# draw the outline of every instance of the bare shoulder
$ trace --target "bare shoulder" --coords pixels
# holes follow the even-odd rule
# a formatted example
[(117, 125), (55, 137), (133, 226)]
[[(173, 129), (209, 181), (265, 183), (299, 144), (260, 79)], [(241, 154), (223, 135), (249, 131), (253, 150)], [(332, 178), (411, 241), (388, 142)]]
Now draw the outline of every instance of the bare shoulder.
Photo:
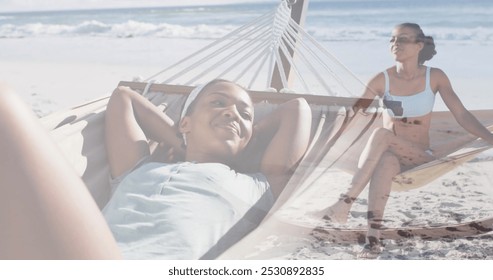
[(444, 79), (448, 81), (448, 79), (447, 75), (442, 69), (433, 67), (430, 67), (430, 73), (432, 80), (434, 79), (439, 81)]
[(450, 83), (449, 79), (447, 75), (442, 69), (433, 67), (430, 67), (430, 80), (431, 85), (435, 92), (438, 90), (442, 89), (442, 91), (444, 87), (450, 87)]
[(446, 76), (446, 74), (442, 69), (434, 67), (430, 67), (430, 74), (436, 76)]

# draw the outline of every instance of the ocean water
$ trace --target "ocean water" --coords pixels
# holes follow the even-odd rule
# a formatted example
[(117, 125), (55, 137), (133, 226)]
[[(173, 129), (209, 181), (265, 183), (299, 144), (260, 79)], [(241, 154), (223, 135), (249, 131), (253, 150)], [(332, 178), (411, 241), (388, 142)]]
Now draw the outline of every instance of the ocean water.
[[(146, 37), (173, 38), (215, 39), (275, 8), (277, 2), (262, 2), (257, 3), (208, 6), (172, 7), (65, 11), (17, 13), (0, 13), (0, 38), (51, 37), (110, 37), (123, 38)], [(306, 30), (320, 41), (362, 41), (387, 40), (392, 26), (402, 22), (418, 22), (426, 33), (433, 36), (438, 40), (479, 44), (493, 44), (493, 1), (485, 0), (415, 0), (411, 1), (393, 0), (362, 0), (356, 1), (310, 0), (306, 23)]]
[[(100, 68), (84, 71), (84, 77), (94, 82), (99, 80), (101, 92), (108, 93), (120, 79), (129, 80), (136, 76), (149, 77), (200, 48), (266, 13), (276, 9), (279, 2), (261, 1), (257, 3), (203, 6), (90, 10), (48, 11), (13, 13), (0, 12), (0, 62), (25, 63), (16, 73), (0, 66), (0, 78), (9, 81), (14, 80), (14, 86), (26, 95), (35, 94), (63, 104), (76, 104), (93, 97), (81, 89), (77, 92), (70, 87), (55, 86), (48, 82), (54, 77), (61, 77), (66, 84), (78, 82), (76, 74), (56, 66), (69, 65), (75, 69), (91, 69), (99, 65), (118, 66), (104, 71)], [(415, 22), (420, 24), (426, 34), (435, 37), (438, 54), (426, 64), (445, 70), (467, 108), (476, 109), (491, 108), (492, 103), (490, 81), (493, 74), (493, 48), (493, 0), (410, 0), (310, 0), (304, 28), (346, 67), (352, 71), (360, 83), (364, 83), (376, 73), (394, 64), (388, 49), (388, 41), (393, 25), (404, 22)], [(441, 110), (447, 107), (438, 98), (434, 109)], [(72, 92), (70, 96), (58, 97), (64, 91)], [(45, 64), (34, 67), (30, 64), (40, 62)], [(33, 69), (48, 69), (42, 73)]]

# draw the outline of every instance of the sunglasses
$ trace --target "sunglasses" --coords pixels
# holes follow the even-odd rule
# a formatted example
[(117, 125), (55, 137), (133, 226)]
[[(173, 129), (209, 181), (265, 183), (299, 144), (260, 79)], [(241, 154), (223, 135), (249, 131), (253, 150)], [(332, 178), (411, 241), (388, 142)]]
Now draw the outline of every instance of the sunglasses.
[(414, 37), (396, 36), (392, 36), (389, 41), (392, 44), (396, 43), (403, 44), (418, 43), (419, 41)]

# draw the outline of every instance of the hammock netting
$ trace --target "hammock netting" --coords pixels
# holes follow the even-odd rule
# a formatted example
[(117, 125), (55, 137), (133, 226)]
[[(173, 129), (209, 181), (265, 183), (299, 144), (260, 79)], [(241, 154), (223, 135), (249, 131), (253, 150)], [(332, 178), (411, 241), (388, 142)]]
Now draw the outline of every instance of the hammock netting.
[[(255, 230), (234, 244), (223, 244), (222, 256), (211, 254), (206, 258), (297, 258), (293, 253), (310, 246), (314, 240), (322, 240), (326, 247), (341, 243), (361, 241), (366, 225), (367, 190), (360, 195), (353, 206), (348, 223), (344, 225), (330, 224), (312, 213), (333, 203), (348, 188), (360, 154), (371, 132), (382, 124), (381, 109), (376, 101), (356, 99), (364, 90), (364, 84), (342, 64), (291, 19), (291, 7), (283, 0), (277, 9), (258, 18), (142, 82), (120, 82), (141, 92), (176, 121), (185, 98), (194, 86), (218, 78), (232, 80), (250, 89), (255, 105), (255, 113), (257, 120), (274, 110), (279, 103), (294, 97), (304, 96), (310, 104), (313, 116), (311, 142), (309, 149), (274, 206)], [(489, 148), (483, 141), (476, 139), (459, 126), (449, 112), (433, 112), (431, 135), (432, 147), (439, 159), (396, 176), (393, 188), (402, 192), (392, 192), (385, 212), (384, 223), (390, 230), (382, 236), (393, 239), (416, 237), (436, 238), (474, 235), (491, 230), (489, 219), (493, 214), (492, 176), (484, 163), (491, 160), (489, 154), (481, 153)], [(104, 98), (67, 111), (55, 113), (42, 119), (70, 161), (83, 178), (100, 207), (104, 206), (110, 195), (108, 183), (108, 170), (104, 145), (104, 112), (108, 98)], [(486, 126), (493, 125), (493, 110), (472, 112)], [(363, 100), (368, 109), (354, 113), (352, 105)], [(477, 225), (452, 232), (443, 229), (469, 223)], [(167, 148), (152, 142), (156, 157)], [(273, 89), (272, 81), (276, 75), (282, 85)]]
[[(347, 96), (358, 96), (365, 86), (342, 64), (291, 18), (291, 9), (287, 1), (282, 1), (278, 8), (255, 19), (220, 39), (148, 78), (144, 81), (157, 80), (163, 84), (195, 85), (207, 82), (216, 78), (221, 78), (233, 81), (252, 90), (261, 90), (302, 93), (314, 95)], [(280, 85), (273, 88), (272, 83), (274, 75), (280, 80)]]

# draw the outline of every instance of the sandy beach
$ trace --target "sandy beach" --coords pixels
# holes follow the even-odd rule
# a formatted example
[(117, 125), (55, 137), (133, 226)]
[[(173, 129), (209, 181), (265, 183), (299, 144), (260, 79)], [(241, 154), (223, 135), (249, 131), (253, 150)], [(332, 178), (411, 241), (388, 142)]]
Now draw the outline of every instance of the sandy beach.
[(130, 81), (138, 77), (146, 78), (152, 75), (196, 50), (210, 41), (204, 40), (162, 39), (150, 40), (146, 39), (122, 40), (111, 38), (65, 38), (23, 38), (3, 40), (2, 45), (6, 51), (0, 53), (1, 64), (0, 71), (1, 80), (10, 84), (32, 107), (35, 112), (41, 116), (58, 110), (70, 108), (100, 97), (108, 96), (120, 81)]
[[(121, 80), (131, 80), (139, 76), (146, 78), (210, 42), (206, 40), (153, 38), (120, 39), (116, 38), (92, 38), (87, 41), (84, 37), (64, 38), (39, 38), (1, 39), (2, 49), (0, 53), (0, 79), (12, 85), (39, 116), (66, 109), (100, 97), (109, 95)], [(486, 152), (471, 162), (463, 165), (430, 185), (415, 191), (393, 194), (387, 208), (389, 223), (398, 226), (407, 223), (418, 225), (442, 224), (479, 219), (493, 215), (493, 158), (491, 152)], [(489, 45), (441, 45), (438, 41), (439, 55), (429, 64), (439, 66), (447, 72), (466, 106), (471, 109), (491, 109), (493, 102), (490, 83), (493, 60)], [(480, 236), (454, 240), (426, 241), (415, 239), (400, 241), (387, 241), (381, 259), (493, 259), (493, 233)], [(328, 48), (349, 68), (364, 81), (382, 69), (393, 64), (387, 53), (387, 42), (372, 42), (365, 43), (325, 42)], [(346, 245), (334, 244), (308, 236), (301, 240), (290, 240), (289, 236), (277, 235), (271, 244), (264, 244), (265, 248), (278, 245), (280, 259), (354, 259), (361, 246), (357, 244)], [(365, 199), (363, 194), (359, 204), (352, 210), (349, 226), (360, 226), (365, 224)], [(309, 205), (297, 210), (297, 214), (319, 209), (328, 203), (329, 194), (322, 194)], [(342, 172), (334, 175), (342, 189), (349, 181), (351, 176)], [(441, 100), (437, 100), (436, 110), (445, 110)], [(470, 59), (460, 53), (474, 54)]]
[[(384, 225), (391, 228), (420, 227), (426, 227), (444, 225), (451, 225), (486, 218), (493, 215), (493, 175), (491, 171), (493, 167), (493, 155), (491, 151), (482, 154), (472, 161), (462, 165), (432, 183), (417, 189), (403, 192), (392, 192), (387, 204)], [(419, 238), (410, 238), (398, 240), (384, 240), (384, 249), (378, 259), (383, 260), (478, 260), (493, 259), (493, 232), (480, 235), (457, 239), (449, 238), (443, 238), (439, 240), (423, 240)], [(339, 193), (350, 183), (352, 176), (334, 169), (330, 177), (335, 181), (326, 183), (333, 189), (318, 188), (316, 193), (311, 194), (308, 200), (302, 199), (299, 204), (294, 204), (281, 212), (280, 216), (294, 224), (315, 227), (319, 225), (344, 229), (364, 228), (366, 224), (367, 189), (361, 194), (350, 212), (347, 224), (332, 224), (309, 218), (311, 213), (336, 200)], [(340, 243), (324, 240), (323, 235), (315, 234), (309, 234), (301, 238), (295, 238), (288, 234), (281, 234), (271, 236), (257, 247), (265, 252), (271, 252), (272, 257), (282, 259), (299, 259), (308, 260), (318, 259), (341, 260), (355, 260), (362, 248), (362, 244), (350, 243)], [(251, 256), (256, 259), (255, 254)]]

